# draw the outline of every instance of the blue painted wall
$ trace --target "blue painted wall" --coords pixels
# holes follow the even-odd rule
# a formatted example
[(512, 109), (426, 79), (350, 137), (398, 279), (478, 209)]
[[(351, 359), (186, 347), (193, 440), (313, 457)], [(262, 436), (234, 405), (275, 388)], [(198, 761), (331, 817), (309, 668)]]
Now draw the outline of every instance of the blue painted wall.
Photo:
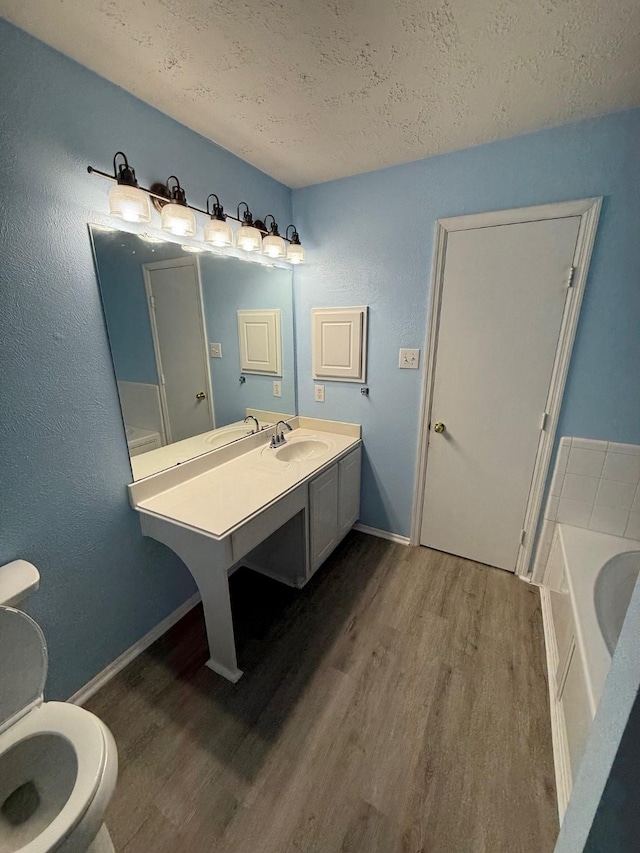
[[(605, 197), (558, 433), (628, 442), (640, 442), (640, 333), (640, 160), (636, 149), (640, 134), (640, 109), (558, 128), (298, 190), (293, 193), (294, 219), (308, 252), (309, 263), (295, 270), (299, 413), (362, 423), (365, 450), (361, 522), (409, 536), (423, 372), (397, 369), (399, 347), (421, 347), (424, 355), (434, 227), (437, 218), (601, 195)], [(357, 385), (326, 382), (326, 403), (314, 403), (309, 324), (310, 307), (369, 304), (370, 310), (368, 398), (361, 396)]]
[(193, 203), (203, 204), (208, 192), (217, 192), (226, 207), (246, 199), (257, 215), (271, 211), (280, 222), (291, 222), (290, 190), (259, 171), (27, 35), (0, 20), (0, 125), (2, 137), (0, 212), (0, 381), (3, 395), (0, 412), (0, 564), (20, 556), (33, 561), (42, 571), (42, 583), (29, 608), (46, 633), (50, 655), (48, 698), (68, 697), (193, 593), (194, 585), (184, 566), (163, 546), (142, 538), (136, 514), (129, 509), (124, 493), (130, 471), (87, 227), (97, 212), (107, 212), (107, 183), (86, 173), (87, 163), (108, 171), (115, 150), (125, 150), (145, 186), (176, 172)]

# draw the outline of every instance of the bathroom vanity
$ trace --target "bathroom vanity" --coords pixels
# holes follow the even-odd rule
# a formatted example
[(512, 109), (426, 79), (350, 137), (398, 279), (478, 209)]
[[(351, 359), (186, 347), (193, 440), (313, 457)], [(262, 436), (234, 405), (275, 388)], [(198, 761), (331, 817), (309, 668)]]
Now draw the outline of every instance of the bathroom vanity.
[(196, 581), (202, 597), (210, 654), (208, 667), (234, 683), (243, 675), (237, 663), (228, 580), (233, 571), (242, 565), (298, 589), (305, 585), (359, 518), (361, 453), (360, 426), (356, 425), (294, 417), (288, 422), (292, 429), (279, 446), (271, 446), (277, 428), (267, 429), (129, 486), (131, 504), (140, 514), (143, 534), (164, 543), (184, 561)]

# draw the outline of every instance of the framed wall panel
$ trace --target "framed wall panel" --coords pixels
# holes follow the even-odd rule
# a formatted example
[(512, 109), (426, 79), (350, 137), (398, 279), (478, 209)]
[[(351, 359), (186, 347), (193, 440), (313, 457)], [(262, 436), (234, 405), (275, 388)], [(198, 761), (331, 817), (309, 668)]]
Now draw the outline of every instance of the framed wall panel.
[(312, 362), (314, 379), (338, 380), (362, 383), (366, 381), (366, 354), (368, 306), (312, 309)]

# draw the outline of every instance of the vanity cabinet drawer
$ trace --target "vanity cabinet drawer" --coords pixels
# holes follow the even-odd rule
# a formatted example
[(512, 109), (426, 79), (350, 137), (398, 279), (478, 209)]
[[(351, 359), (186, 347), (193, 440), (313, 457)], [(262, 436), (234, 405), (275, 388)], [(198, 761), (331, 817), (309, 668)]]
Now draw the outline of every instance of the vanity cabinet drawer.
[(301, 486), (279, 500), (270, 508), (260, 513), (252, 520), (245, 524), (232, 534), (232, 551), (234, 563), (238, 561), (299, 512), (307, 507), (307, 486)]

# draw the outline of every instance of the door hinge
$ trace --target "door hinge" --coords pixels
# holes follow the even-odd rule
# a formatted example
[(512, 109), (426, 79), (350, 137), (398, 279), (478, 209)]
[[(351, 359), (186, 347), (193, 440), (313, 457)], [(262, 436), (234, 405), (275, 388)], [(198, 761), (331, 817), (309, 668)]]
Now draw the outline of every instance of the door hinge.
[(576, 269), (574, 265), (569, 268), (569, 271), (567, 283), (567, 288), (571, 288), (573, 285), (575, 273)]
[(546, 431), (548, 422), (549, 415), (547, 411), (542, 414), (540, 425), (540, 430), (542, 431)]
[(164, 374), (161, 374), (160, 380), (161, 378), (161, 383), (162, 385), (166, 385)]
[(521, 547), (525, 544), (526, 537), (526, 533), (525, 529), (522, 529), (520, 535), (519, 543)]

